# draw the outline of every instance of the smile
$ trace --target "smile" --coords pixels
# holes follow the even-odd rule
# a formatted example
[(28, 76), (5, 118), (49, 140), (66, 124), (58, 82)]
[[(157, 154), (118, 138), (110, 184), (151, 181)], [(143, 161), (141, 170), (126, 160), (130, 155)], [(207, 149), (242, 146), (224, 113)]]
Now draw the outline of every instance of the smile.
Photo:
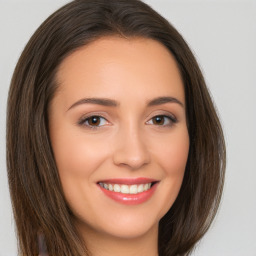
[(150, 189), (152, 185), (152, 183), (140, 184), (127, 185), (115, 184), (101, 183), (100, 181), (99, 185), (103, 188), (110, 191), (119, 192), (125, 194), (136, 194), (141, 193)]
[(149, 200), (153, 195), (159, 183), (159, 181), (154, 180), (146, 178), (138, 178), (136, 179), (117, 179), (101, 181), (97, 183), (99, 187), (103, 194), (115, 201), (122, 204), (131, 205), (135, 205), (143, 203)]

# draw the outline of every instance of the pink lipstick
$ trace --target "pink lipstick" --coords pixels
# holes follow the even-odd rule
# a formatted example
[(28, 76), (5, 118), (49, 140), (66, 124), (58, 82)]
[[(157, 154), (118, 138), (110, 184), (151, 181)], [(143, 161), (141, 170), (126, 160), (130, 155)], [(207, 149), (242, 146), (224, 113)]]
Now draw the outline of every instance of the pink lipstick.
[(133, 205), (140, 204), (150, 199), (154, 193), (157, 187), (158, 181), (153, 179), (145, 178), (136, 178), (134, 179), (129, 178), (125, 179), (113, 179), (103, 180), (97, 183), (99, 187), (105, 195), (114, 200), (120, 203), (128, 205)]

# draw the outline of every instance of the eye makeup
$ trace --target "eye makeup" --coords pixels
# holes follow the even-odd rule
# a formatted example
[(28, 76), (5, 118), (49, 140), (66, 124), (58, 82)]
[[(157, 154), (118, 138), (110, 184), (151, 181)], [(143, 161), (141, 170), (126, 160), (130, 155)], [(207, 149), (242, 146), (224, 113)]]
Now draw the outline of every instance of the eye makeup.
[[(93, 115), (86, 116), (79, 119), (78, 124), (80, 126), (87, 127), (85, 128), (92, 129), (97, 129), (110, 124), (110, 123), (106, 118), (102, 116), (97, 114), (93, 114)], [(178, 122), (176, 117), (175, 117), (172, 115), (162, 115), (158, 114), (160, 115), (156, 115), (151, 118), (145, 123), (148, 125), (153, 125), (161, 127), (171, 127), (176, 123)]]
[(148, 121), (145, 123), (159, 126), (171, 126), (176, 123), (177, 123), (177, 119), (173, 116), (169, 115), (157, 115), (153, 117)]

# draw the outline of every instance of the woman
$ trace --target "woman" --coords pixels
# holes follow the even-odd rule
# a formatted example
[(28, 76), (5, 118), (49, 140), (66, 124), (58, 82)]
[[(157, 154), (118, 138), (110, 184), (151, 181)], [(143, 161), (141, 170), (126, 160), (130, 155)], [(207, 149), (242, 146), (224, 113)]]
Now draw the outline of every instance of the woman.
[(167, 21), (145, 4), (136, 0), (78, 0), (68, 4), (53, 14), (42, 24), (29, 41), (21, 56), (14, 73), (9, 94), (7, 129), (7, 157), (9, 182), (19, 242), (20, 255), (45, 255), (46, 251), (52, 255), (188, 255), (209, 227), (216, 213), (220, 200), (223, 186), (225, 162), (225, 146), (220, 124), (196, 60), (182, 37)]

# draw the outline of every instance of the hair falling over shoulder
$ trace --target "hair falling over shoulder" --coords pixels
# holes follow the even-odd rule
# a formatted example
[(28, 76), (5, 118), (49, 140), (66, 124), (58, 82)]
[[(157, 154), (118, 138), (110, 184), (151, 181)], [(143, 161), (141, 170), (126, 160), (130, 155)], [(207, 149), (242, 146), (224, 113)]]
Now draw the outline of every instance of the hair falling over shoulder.
[(126, 38), (133, 37), (149, 38), (156, 40), (165, 46), (175, 58), (184, 84), (186, 104), (186, 112), (190, 142), (189, 155), (182, 187), (175, 203), (159, 223), (159, 255), (166, 256), (189, 255), (196, 244), (208, 229), (217, 211), (223, 190), (225, 167), (225, 146), (222, 129), (211, 98), (198, 64), (184, 39), (170, 23), (142, 1), (134, 0), (77, 0), (69, 3), (52, 14), (37, 30), (27, 44), (18, 62), (13, 75), (9, 92), (7, 116), (7, 161), (9, 184), (17, 232), (20, 256), (39, 255), (39, 247), (45, 252), (39, 242), (41, 238), (39, 234), (43, 234), (46, 247), (49, 255), (78, 256), (90, 255), (87, 248), (74, 225), (72, 212), (69, 208), (64, 197), (50, 142), (48, 128), (48, 107), (58, 87), (55, 77), (57, 68), (63, 60), (75, 50), (99, 38), (110, 35), (115, 35)]

